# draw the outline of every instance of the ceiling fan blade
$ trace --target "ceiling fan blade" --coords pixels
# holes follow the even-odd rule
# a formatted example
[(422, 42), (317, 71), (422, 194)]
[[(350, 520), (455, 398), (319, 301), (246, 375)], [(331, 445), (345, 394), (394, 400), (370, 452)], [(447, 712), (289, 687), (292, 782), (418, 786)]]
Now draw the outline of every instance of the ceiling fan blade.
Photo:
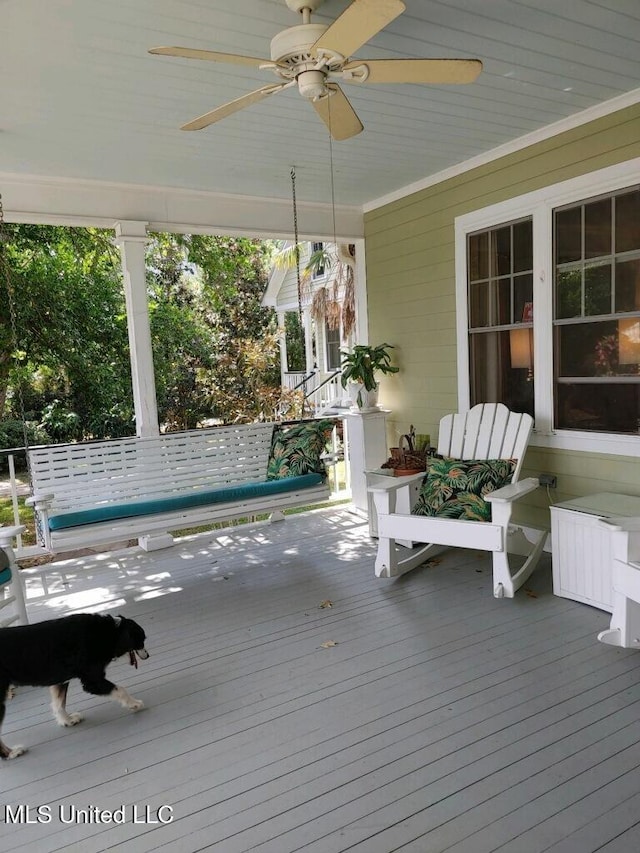
[(242, 109), (258, 102), (294, 84), (295, 81), (285, 83), (267, 86), (242, 96), (203, 115), (182, 126), (180, 130), (200, 130)]
[(404, 11), (406, 7), (402, 0), (353, 0), (350, 6), (332, 23), (321, 37), (314, 44), (310, 51), (325, 49), (336, 52), (345, 57), (350, 56)]
[(157, 47), (148, 50), (150, 54), (162, 55), (192, 59), (197, 59), (218, 62), (225, 62), (256, 67), (269, 62), (269, 60), (246, 56), (184, 47), (171, 46), (169, 47)]
[(334, 93), (328, 97), (313, 101), (312, 104), (320, 118), (324, 121), (334, 139), (340, 141), (356, 135), (363, 130), (363, 126), (345, 94), (336, 84), (328, 84), (328, 88)]
[[(474, 82), (482, 69), (482, 61), (475, 59), (392, 59), (390, 60), (356, 60), (345, 65), (343, 71), (345, 81), (349, 81), (349, 71), (364, 65), (368, 67), (368, 76), (361, 82), (372, 83), (411, 83), (442, 84), (464, 84)], [(357, 83), (357, 74), (354, 74), (352, 80)]]

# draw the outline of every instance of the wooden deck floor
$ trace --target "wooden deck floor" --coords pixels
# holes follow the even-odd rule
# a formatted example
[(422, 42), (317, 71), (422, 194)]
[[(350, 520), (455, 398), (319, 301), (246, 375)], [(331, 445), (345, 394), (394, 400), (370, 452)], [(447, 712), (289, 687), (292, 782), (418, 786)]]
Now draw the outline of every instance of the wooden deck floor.
[[(123, 660), (111, 664), (110, 675), (148, 705), (137, 715), (71, 687), (69, 705), (87, 716), (75, 729), (60, 729), (49, 716), (47, 691), (23, 688), (9, 705), (3, 733), (8, 743), (29, 746), (29, 754), (0, 766), (2, 849), (14, 851), (175, 851), (352, 853), (494, 853), (631, 853), (640, 849), (640, 654), (599, 645), (595, 634), (608, 625), (608, 614), (552, 595), (549, 562), (540, 568), (514, 600), (494, 600), (487, 558), (475, 552), (452, 550), (431, 565), (398, 580), (377, 580), (372, 569), (374, 548), (361, 521), (340, 507), (290, 518), (283, 524), (246, 527), (186, 541), (167, 551), (148, 554), (132, 549), (28, 570), (29, 608), (34, 621), (79, 609), (121, 612), (139, 620), (148, 633), (151, 658), (135, 670)], [(94, 822), (114, 808), (120, 824)]]

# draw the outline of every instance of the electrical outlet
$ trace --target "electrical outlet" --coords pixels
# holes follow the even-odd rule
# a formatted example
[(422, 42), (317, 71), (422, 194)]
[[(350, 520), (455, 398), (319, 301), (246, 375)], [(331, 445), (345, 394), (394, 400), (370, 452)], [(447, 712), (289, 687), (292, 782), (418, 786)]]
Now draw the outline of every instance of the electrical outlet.
[(555, 475), (543, 473), (539, 475), (539, 479), (540, 485), (545, 486), (552, 488), (557, 488), (557, 478)]

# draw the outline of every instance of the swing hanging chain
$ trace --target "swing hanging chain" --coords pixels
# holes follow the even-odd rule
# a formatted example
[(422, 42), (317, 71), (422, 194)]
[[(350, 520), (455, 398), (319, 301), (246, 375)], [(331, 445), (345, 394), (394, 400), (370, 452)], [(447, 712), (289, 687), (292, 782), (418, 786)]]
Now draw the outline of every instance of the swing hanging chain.
[(300, 250), (298, 228), (296, 191), (296, 179), (295, 166), (293, 166), (290, 173), (292, 186), (293, 216), (294, 232), (294, 251), (296, 264), (297, 284), (298, 309), (301, 344), (304, 352), (304, 333), (303, 320), (302, 297), (302, 287), (300, 267)]
[[(8, 303), (13, 351), (13, 359), (16, 363), (18, 359), (18, 327), (15, 294), (7, 256), (7, 247), (9, 240), (5, 225), (2, 196), (0, 192), (0, 273), (6, 289)], [(22, 378), (19, 374), (16, 384), (20, 416), (22, 425), (26, 462), (26, 468), (30, 495), (33, 495), (33, 483), (29, 458), (29, 441), (24, 400)], [(39, 516), (35, 512), (36, 534), (41, 544), (44, 540)]]

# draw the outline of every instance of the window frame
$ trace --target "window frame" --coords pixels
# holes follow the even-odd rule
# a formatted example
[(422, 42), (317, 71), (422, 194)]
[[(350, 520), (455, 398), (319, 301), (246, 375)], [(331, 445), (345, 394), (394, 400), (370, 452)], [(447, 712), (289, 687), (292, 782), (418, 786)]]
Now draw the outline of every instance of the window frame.
[(467, 239), (471, 233), (496, 227), (526, 217), (532, 218), (533, 252), (534, 321), (533, 325), (535, 429), (530, 443), (535, 446), (640, 457), (640, 436), (554, 429), (553, 312), (553, 212), (557, 208), (640, 184), (640, 157), (631, 160), (539, 189), (457, 217), (454, 221), (455, 244), (456, 320), (458, 390), (458, 407), (461, 412), (470, 408), (469, 328), (467, 269)]

